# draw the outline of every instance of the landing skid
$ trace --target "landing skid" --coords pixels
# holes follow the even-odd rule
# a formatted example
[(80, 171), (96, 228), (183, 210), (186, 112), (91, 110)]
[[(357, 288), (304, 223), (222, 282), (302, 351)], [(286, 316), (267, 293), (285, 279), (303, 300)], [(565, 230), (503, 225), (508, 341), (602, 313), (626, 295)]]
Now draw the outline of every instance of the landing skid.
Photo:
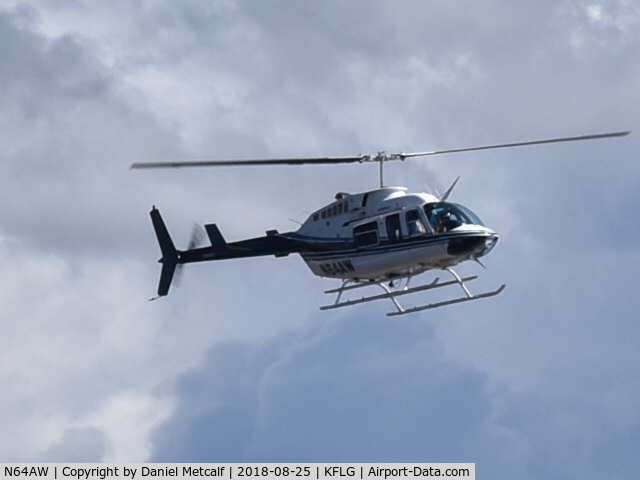
[[(445, 306), (495, 296), (501, 293), (507, 285), (501, 285), (498, 289), (478, 294), (471, 294), (464, 283), (477, 279), (477, 276), (460, 277), (455, 271), (450, 268), (444, 269), (453, 276), (454, 280), (442, 281), (437, 277), (430, 283), (414, 287), (409, 287), (409, 283), (413, 275), (398, 277), (391, 280), (387, 279), (371, 281), (363, 281), (345, 280), (341, 287), (325, 291), (328, 294), (336, 293), (337, 297), (334, 304), (320, 306), (320, 310), (327, 310), (355, 305), (382, 299), (390, 299), (397, 310), (390, 312), (386, 316), (396, 316)], [(421, 305), (406, 309), (402, 307), (398, 301), (397, 297), (433, 289), (455, 285), (459, 285), (464, 292), (464, 296), (444, 301)], [(347, 291), (374, 285), (378, 286), (385, 292), (377, 295), (365, 296), (358, 299), (341, 301), (342, 294)], [(406, 281), (404, 288), (400, 289), (394, 289), (393, 283)]]

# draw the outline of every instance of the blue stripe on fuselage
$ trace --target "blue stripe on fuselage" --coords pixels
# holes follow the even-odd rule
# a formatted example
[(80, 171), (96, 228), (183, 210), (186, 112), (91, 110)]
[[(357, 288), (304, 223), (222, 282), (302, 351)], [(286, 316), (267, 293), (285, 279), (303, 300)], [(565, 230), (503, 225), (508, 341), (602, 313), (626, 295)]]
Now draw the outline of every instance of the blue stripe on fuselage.
[(425, 235), (412, 239), (391, 243), (387, 240), (375, 246), (357, 249), (355, 248), (353, 240), (336, 240), (319, 237), (307, 237), (299, 235), (294, 235), (297, 241), (305, 244), (305, 248), (300, 251), (300, 255), (306, 260), (318, 261), (331, 259), (336, 260), (343, 258), (350, 257), (354, 255), (363, 256), (376, 255), (387, 252), (398, 252), (413, 249), (427, 245), (447, 244), (451, 239), (479, 236), (487, 237), (491, 236), (485, 231), (466, 231), (464, 232), (455, 232)]

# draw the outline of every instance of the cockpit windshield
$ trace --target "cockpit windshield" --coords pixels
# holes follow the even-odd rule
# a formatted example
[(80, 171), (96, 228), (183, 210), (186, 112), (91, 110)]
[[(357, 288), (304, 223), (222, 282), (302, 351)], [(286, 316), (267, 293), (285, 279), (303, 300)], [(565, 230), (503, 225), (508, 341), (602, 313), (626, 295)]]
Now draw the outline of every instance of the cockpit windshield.
[(476, 214), (467, 208), (458, 204), (443, 202), (424, 204), (424, 210), (427, 218), (436, 233), (442, 233), (465, 224), (482, 226), (483, 224)]

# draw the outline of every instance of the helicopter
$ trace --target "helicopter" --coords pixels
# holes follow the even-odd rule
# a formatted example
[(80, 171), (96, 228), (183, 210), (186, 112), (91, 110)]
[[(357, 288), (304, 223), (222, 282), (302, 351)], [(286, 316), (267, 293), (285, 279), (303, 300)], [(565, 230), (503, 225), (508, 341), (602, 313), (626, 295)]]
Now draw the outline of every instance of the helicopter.
[[(460, 177), (441, 195), (426, 193), (409, 193), (406, 187), (384, 186), (384, 165), (387, 161), (454, 153), (627, 136), (631, 131), (614, 132), (421, 152), (346, 156), (342, 157), (275, 158), (228, 160), (206, 160), (132, 163), (130, 169), (251, 166), (364, 163), (379, 162), (379, 188), (355, 194), (338, 192), (332, 202), (313, 212), (297, 230), (283, 233), (270, 229), (262, 236), (228, 243), (215, 223), (203, 225), (210, 245), (197, 248), (194, 235), (185, 250), (177, 250), (159, 210), (153, 205), (150, 215), (161, 253), (161, 274), (155, 300), (168, 294), (177, 269), (188, 263), (263, 256), (283, 257), (299, 253), (314, 275), (343, 281), (341, 285), (324, 293), (336, 295), (334, 302), (320, 307), (323, 311), (384, 299), (390, 300), (395, 308), (387, 316), (402, 315), (495, 296), (505, 289), (505, 283), (494, 290), (473, 294), (466, 285), (478, 275), (462, 277), (452, 268), (464, 262), (474, 261), (484, 267), (480, 259), (492, 251), (498, 240), (498, 234), (486, 226), (471, 209), (448, 200)], [(420, 304), (406, 309), (400, 304), (398, 297), (456, 285), (463, 291), (460, 295), (451, 299)], [(418, 285), (411, 285), (411, 280), (422, 273), (435, 270), (446, 272), (452, 277), (448, 280), (435, 279)], [(344, 300), (343, 298), (368, 287), (381, 288), (381, 292)]]

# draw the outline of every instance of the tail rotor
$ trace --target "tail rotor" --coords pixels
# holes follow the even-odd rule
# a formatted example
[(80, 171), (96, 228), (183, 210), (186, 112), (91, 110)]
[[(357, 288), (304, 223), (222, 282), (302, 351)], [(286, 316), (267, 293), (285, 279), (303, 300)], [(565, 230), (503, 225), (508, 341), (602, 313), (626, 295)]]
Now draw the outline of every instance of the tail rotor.
[[(203, 246), (206, 242), (207, 237), (203, 227), (199, 223), (194, 223), (191, 234), (186, 251), (189, 251), (199, 247)], [(184, 263), (178, 263), (173, 280), (172, 284), (177, 287), (179, 287), (181, 283), (183, 274)]]

